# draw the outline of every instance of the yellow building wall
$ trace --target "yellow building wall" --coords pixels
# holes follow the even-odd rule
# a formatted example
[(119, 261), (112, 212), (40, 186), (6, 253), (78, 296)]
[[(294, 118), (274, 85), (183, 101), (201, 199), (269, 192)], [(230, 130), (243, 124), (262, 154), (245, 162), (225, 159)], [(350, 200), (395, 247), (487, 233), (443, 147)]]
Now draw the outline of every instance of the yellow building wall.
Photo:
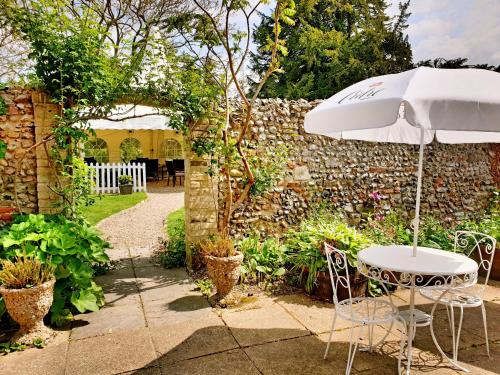
[(127, 138), (135, 138), (140, 142), (142, 150), (142, 156), (152, 159), (159, 159), (160, 166), (166, 159), (161, 157), (161, 148), (164, 140), (169, 139), (177, 140), (183, 147), (185, 149), (182, 135), (172, 130), (96, 130), (96, 137), (104, 140), (107, 144), (108, 148), (109, 162), (112, 163), (117, 163), (121, 162), (120, 157), (120, 145), (123, 140)]

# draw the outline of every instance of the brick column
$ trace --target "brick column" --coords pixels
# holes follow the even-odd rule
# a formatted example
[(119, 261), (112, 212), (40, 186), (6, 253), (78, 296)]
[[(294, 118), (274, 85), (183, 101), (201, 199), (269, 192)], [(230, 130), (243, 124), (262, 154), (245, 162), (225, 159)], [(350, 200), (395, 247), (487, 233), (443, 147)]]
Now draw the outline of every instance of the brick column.
[(191, 245), (198, 243), (209, 236), (217, 232), (217, 178), (211, 178), (207, 173), (209, 162), (203, 158), (199, 158), (196, 154), (187, 149), (185, 164), (185, 222), (186, 242), (187, 246), (186, 253), (186, 259), (188, 267), (190, 270), (192, 262)]
[[(50, 165), (50, 160), (43, 146), (38, 146), (36, 150), (37, 180), (38, 210), (41, 213), (54, 213), (58, 211), (54, 205), (59, 198), (57, 195), (50, 190), (49, 185), (53, 183), (55, 176), (54, 170)], [(50, 99), (45, 93), (37, 92), (32, 92), (32, 99), (34, 110), (35, 134), (35, 140), (37, 143), (43, 140), (43, 138), (51, 133), (55, 120), (55, 116), (60, 114), (60, 107), (50, 101)], [(49, 151), (52, 143), (47, 143), (47, 148)]]

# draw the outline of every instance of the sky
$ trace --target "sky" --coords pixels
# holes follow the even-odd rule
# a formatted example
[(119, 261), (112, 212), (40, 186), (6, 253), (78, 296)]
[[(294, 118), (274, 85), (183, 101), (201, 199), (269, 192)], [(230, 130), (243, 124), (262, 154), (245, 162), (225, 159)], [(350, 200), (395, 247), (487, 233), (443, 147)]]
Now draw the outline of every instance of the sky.
[[(412, 0), (410, 4), (411, 15), (409, 21), (408, 33), (415, 61), (440, 57), (449, 58), (464, 57), (469, 58), (469, 63), (487, 63), (493, 65), (500, 65), (500, 0)], [(398, 2), (394, 1), (388, 11), (393, 14), (397, 13)]]

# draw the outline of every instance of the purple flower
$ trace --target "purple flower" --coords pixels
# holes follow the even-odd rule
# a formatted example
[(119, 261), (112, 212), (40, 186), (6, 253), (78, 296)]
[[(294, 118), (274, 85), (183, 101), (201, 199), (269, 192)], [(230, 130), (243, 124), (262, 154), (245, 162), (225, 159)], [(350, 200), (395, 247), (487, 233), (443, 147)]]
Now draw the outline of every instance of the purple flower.
[(377, 202), (381, 200), (384, 197), (377, 191), (375, 191), (369, 194), (369, 195), (373, 200)]
[(382, 221), (384, 220), (384, 216), (380, 214), (376, 214), (378, 215), (375, 215), (375, 220), (378, 221)]

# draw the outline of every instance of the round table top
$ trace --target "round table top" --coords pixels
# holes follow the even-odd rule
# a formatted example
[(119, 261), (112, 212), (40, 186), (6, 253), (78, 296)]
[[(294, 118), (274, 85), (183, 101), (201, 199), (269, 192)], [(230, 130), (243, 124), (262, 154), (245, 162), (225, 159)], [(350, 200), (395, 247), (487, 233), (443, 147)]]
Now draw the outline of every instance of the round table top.
[(361, 250), (358, 254), (358, 259), (363, 263), (380, 268), (396, 272), (426, 275), (437, 275), (450, 276), (470, 274), (478, 271), (478, 264), (473, 260), (462, 254), (433, 248), (422, 247), (418, 247), (416, 257), (412, 257), (413, 249), (411, 246), (396, 245), (382, 246), (377, 245)]

